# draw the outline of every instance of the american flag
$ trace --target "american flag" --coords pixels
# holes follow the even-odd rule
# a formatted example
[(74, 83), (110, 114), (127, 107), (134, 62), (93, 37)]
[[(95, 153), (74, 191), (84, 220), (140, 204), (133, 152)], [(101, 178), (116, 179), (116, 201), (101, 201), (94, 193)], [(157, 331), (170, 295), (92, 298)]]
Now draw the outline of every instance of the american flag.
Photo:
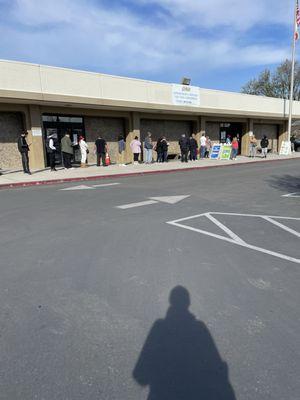
[(300, 12), (299, 7), (298, 0), (297, 0), (296, 7), (295, 25), (295, 40), (297, 41), (299, 39), (299, 35), (298, 28), (300, 25)]

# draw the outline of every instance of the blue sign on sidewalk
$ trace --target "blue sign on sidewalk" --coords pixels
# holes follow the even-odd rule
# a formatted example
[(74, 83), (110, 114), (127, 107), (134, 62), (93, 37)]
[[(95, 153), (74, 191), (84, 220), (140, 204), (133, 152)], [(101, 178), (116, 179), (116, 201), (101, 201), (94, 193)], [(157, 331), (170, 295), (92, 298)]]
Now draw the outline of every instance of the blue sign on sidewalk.
[(216, 144), (212, 146), (212, 148), (210, 156), (211, 159), (218, 159), (220, 154), (221, 149), (221, 145), (220, 144)]

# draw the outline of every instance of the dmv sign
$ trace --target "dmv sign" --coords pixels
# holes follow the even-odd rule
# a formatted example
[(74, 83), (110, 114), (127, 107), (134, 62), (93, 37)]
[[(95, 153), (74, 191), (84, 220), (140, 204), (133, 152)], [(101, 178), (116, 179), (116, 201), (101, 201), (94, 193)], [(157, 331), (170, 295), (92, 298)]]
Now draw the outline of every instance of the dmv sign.
[(187, 106), (196, 106), (196, 107), (200, 105), (200, 94), (199, 89), (200, 88), (191, 86), (185, 85), (172, 84), (172, 100), (174, 105)]

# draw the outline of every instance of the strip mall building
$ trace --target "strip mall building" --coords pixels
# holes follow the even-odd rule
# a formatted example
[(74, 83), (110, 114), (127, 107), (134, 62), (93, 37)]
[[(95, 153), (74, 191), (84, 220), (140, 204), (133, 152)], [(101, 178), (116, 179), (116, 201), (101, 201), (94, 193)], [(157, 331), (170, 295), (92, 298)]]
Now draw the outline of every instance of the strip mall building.
[[(147, 132), (151, 132), (154, 139), (165, 135), (170, 145), (170, 154), (179, 153), (178, 140), (182, 133), (189, 135), (194, 132), (199, 138), (202, 133), (209, 135), (213, 142), (225, 141), (227, 136), (238, 136), (240, 140), (240, 151), (243, 156), (248, 154), (249, 137), (254, 133), (259, 140), (265, 133), (270, 140), (273, 153), (278, 151), (282, 142), (287, 136), (288, 101), (280, 99), (263, 97), (148, 81), (25, 63), (0, 60), (0, 168), (15, 169), (22, 167), (16, 144), (17, 139), (22, 130), (27, 130), (29, 134), (31, 168), (35, 169), (44, 168), (48, 163), (45, 147), (45, 139), (49, 133), (56, 133), (59, 140), (67, 130), (75, 141), (83, 133), (91, 149), (96, 138), (101, 134), (108, 142), (112, 160), (116, 160), (117, 146), (117, 137), (122, 133), (126, 138), (126, 159), (131, 162), (130, 141), (137, 135), (142, 141)], [(293, 114), (295, 118), (300, 118), (300, 102), (294, 102)], [(92, 150), (89, 156), (89, 162), (96, 162)]]

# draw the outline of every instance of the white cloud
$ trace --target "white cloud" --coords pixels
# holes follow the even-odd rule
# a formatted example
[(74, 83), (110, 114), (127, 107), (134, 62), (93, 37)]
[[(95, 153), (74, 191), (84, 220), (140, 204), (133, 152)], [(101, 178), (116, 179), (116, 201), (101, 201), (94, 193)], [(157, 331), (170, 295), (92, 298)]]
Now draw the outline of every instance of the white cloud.
[[(271, 23), (276, 23), (288, 25), (292, 23), (293, 4), (293, 0), (288, 0), (284, 1), (278, 0), (214, 0), (152, 0), (153, 3), (162, 7), (166, 10), (175, 18), (186, 24), (190, 24), (212, 28), (220, 26), (229, 26), (235, 30), (246, 30), (260, 23), (266, 24)], [(147, 4), (149, 0), (136, 0), (137, 4), (143, 3)]]
[[(51, 65), (78, 66), (83, 65), (114, 74), (150, 77), (163, 76), (170, 79), (189, 73), (197, 81), (197, 75), (210, 69), (221, 70), (225, 67), (255, 66), (278, 63), (289, 56), (289, 47), (283, 48), (277, 45), (241, 44), (237, 41), (238, 35), (231, 33), (220, 35), (218, 39), (207, 36), (194, 37), (185, 29), (192, 24), (210, 28), (222, 23), (232, 25), (232, 29), (243, 30), (263, 20), (263, 16), (270, 20), (265, 14), (271, 14), (270, 8), (266, 13), (270, 0), (263, 0), (254, 7), (252, 1), (216, 0), (210, 2), (189, 0), (160, 0), (156, 2), (166, 7), (173, 16), (163, 25), (149, 22), (150, 17), (145, 18), (123, 8), (115, 9), (108, 8), (87, 0), (14, 0), (12, 8), (10, 26), (0, 26), (0, 49), (6, 58), (18, 58)], [(277, 13), (283, 7), (279, 1), (274, 1), (272, 9), (277, 11), (272, 18), (277, 21)]]

